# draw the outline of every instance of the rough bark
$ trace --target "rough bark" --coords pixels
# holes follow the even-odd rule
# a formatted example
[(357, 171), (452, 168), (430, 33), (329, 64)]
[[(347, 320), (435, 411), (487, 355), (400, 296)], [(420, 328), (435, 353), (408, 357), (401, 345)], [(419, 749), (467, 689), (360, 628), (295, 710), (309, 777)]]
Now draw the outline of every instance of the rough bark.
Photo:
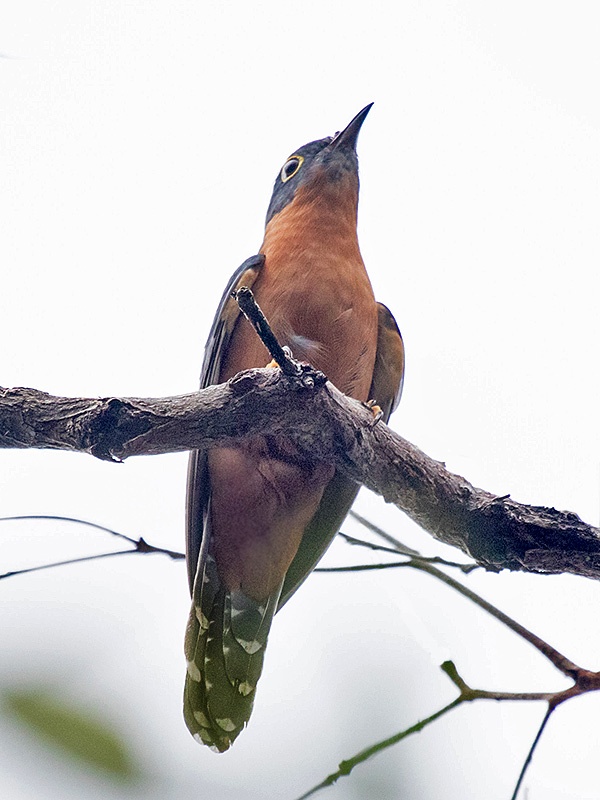
[(576, 514), (551, 508), (524, 505), (473, 487), (467, 480), (451, 472), (374, 418), (371, 411), (340, 393), (323, 375), (306, 368), (300, 376), (285, 376), (277, 368), (242, 372), (227, 383), (187, 395), (155, 399), (133, 398), (61, 398), (28, 388), (0, 389), (0, 448), (47, 448), (77, 451), (116, 462), (134, 455), (149, 455), (210, 447), (257, 434), (285, 434), (305, 453), (333, 463), (343, 472), (397, 506), (437, 539), (459, 548), (489, 570), (506, 569), (545, 573), (570, 573), (593, 578), (600, 578), (600, 530), (583, 522)]

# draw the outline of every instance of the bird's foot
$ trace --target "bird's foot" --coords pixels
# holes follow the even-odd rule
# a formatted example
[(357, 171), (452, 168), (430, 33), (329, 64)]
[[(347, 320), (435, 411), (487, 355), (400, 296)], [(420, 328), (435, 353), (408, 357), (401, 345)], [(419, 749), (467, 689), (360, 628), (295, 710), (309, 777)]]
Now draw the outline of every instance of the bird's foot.
[[(282, 347), (282, 349), (287, 357), (291, 359), (294, 359), (293, 353), (289, 347), (286, 345)], [(268, 368), (280, 368), (280, 364), (274, 358), (265, 366)]]
[(381, 408), (373, 398), (362, 404), (370, 410), (373, 416), (372, 427), (374, 427), (383, 417), (383, 412)]

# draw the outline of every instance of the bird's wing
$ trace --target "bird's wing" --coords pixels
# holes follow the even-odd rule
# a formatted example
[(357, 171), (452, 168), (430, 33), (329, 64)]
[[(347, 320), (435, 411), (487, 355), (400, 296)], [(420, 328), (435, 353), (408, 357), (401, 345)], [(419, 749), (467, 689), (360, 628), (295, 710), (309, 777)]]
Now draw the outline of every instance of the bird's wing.
[(402, 337), (395, 319), (387, 307), (381, 303), (377, 303), (378, 309), (378, 342), (373, 377), (370, 392), (370, 396), (381, 409), (383, 413), (383, 418), (386, 423), (391, 414), (398, 406), (403, 389), (405, 366), (405, 351)]
[[(227, 350), (232, 332), (240, 314), (239, 308), (231, 293), (242, 286), (251, 288), (265, 262), (264, 255), (254, 255), (247, 259), (232, 275), (220, 301), (207, 341), (200, 379), (200, 389), (218, 383), (223, 355)], [(191, 594), (196, 574), (210, 492), (207, 470), (205, 451), (192, 451), (189, 461), (187, 491), (186, 545), (189, 587)]]
[[(297, 553), (286, 574), (278, 606), (282, 607), (313, 570), (335, 537), (352, 505), (360, 487), (337, 471), (326, 489), (318, 510), (305, 531)], [(385, 305), (378, 303), (378, 335), (376, 357), (369, 397), (381, 408), (385, 423), (399, 403), (403, 386), (405, 359), (403, 340), (394, 317)]]
[[(184, 692), (184, 715), (188, 728), (197, 739), (219, 751), (226, 750), (245, 725), (251, 713), (257, 680), (261, 673), (268, 632), (276, 607), (278, 593), (262, 604), (255, 603), (238, 591), (228, 591), (221, 581), (214, 556), (214, 544), (210, 529), (209, 507), (211, 491), (205, 451), (193, 451), (190, 456), (187, 499), (187, 560), (192, 606), (186, 632), (185, 651), (188, 666)], [(242, 286), (252, 287), (265, 260), (261, 254), (246, 260), (231, 277), (220, 302), (207, 342), (201, 376), (201, 389), (219, 381), (223, 358), (241, 311), (230, 293)]]

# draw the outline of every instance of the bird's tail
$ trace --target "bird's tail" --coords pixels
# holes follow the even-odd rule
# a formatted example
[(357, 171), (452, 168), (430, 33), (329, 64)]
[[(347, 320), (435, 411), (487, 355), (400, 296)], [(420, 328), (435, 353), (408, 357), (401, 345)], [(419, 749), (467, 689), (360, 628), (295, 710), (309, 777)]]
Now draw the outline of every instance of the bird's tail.
[(221, 582), (210, 546), (210, 535), (205, 539), (205, 552), (201, 553), (192, 599), (192, 605), (185, 638), (185, 653), (187, 661), (187, 671), (184, 693), (184, 719), (194, 738), (221, 753), (228, 749), (246, 725), (251, 714), (258, 680), (261, 674), (268, 634), (277, 606), (281, 587), (262, 604), (253, 600), (240, 591), (229, 591)]

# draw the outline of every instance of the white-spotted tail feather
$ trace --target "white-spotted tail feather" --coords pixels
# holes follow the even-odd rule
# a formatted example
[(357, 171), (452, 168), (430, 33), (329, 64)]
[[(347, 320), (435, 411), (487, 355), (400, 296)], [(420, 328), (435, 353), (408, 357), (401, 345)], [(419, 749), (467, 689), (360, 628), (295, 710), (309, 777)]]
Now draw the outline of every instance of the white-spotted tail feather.
[(208, 545), (199, 560), (199, 567), (194, 587), (191, 610), (186, 633), (185, 652), (188, 665), (184, 693), (184, 717), (190, 732), (203, 743), (220, 752), (227, 750), (248, 722), (252, 710), (257, 683), (261, 673), (268, 635), (279, 597), (280, 589), (262, 603), (256, 602), (240, 591), (230, 592), (221, 582), (207, 536), (205, 541)]

